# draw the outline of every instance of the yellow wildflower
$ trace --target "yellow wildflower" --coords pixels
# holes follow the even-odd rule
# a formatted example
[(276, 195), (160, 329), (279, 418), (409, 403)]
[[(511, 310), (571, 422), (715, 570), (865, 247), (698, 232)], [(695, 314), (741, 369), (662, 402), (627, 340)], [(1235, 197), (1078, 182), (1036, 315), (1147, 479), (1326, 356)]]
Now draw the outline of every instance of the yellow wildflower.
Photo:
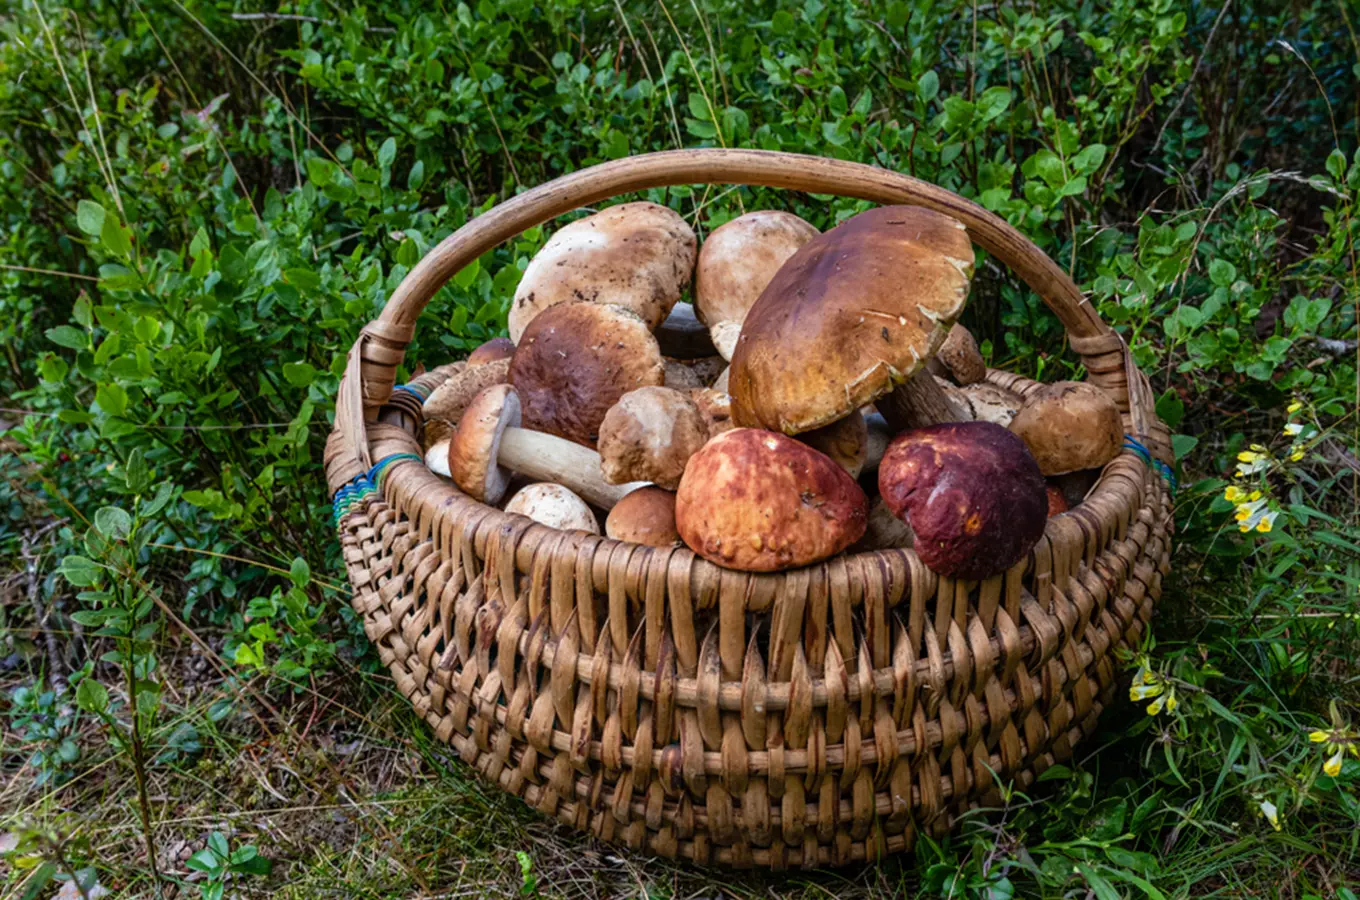
[(1261, 813), (1270, 823), (1275, 830), (1279, 831), (1281, 827), (1279, 813), (1274, 803), (1268, 800), (1259, 800), (1258, 804)]
[(1295, 462), (1301, 461), (1305, 457), (1305, 453), (1303, 449), (1298, 449), (1290, 454), (1289, 459)]
[(1230, 502), (1236, 502), (1245, 498), (1246, 494), (1234, 485), (1226, 487), (1224, 494), (1224, 499)]
[(1335, 778), (1340, 774), (1342, 763), (1344, 756), (1344, 749), (1338, 749), (1324, 764), (1323, 769), (1324, 773), (1331, 777)]

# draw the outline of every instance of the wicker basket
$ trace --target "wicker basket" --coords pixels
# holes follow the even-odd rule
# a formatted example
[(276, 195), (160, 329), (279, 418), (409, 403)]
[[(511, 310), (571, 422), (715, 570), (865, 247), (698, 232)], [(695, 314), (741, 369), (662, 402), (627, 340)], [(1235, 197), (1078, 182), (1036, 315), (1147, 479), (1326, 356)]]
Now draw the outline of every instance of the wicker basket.
[[(1006, 222), (946, 190), (889, 171), (854, 163), (769, 152), (713, 149), (665, 152), (606, 163), (523, 193), (466, 224), (414, 267), (350, 352), (325, 461), (355, 607), (398, 688), (440, 737), (494, 784), (568, 824), (631, 848), (708, 864), (778, 868), (849, 863), (911, 848), (918, 834), (942, 835), (965, 810), (998, 800), (997, 783), (1025, 786), (1090, 733), (1115, 691), (1118, 648), (1136, 645), (1153, 611), (1167, 567), (1172, 525), (1166, 427), (1155, 418), (1150, 389), (1119, 336), (1106, 326), (1063, 271)], [(776, 575), (726, 571), (683, 549), (656, 549), (551, 529), (477, 503), (428, 471), (419, 458), (420, 399), (446, 376), (437, 369), (394, 391), (394, 375), (424, 304), (458, 270), (498, 244), (557, 215), (628, 191), (696, 183), (753, 184), (933, 208), (963, 221), (973, 239), (1041, 295), (1063, 323), (1093, 382), (1117, 398), (1131, 439), (1083, 504), (1050, 520), (1040, 544), (1009, 572), (976, 584), (936, 576), (910, 550), (863, 553)], [(989, 380), (1025, 394), (1039, 385), (1020, 376), (991, 370)]]

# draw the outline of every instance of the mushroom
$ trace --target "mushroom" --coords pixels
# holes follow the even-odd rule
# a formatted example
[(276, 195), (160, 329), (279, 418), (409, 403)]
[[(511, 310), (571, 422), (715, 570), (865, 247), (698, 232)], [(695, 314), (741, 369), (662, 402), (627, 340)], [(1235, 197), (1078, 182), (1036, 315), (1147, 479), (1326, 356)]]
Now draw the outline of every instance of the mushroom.
[(961, 389), (946, 379), (938, 376), (931, 376), (942, 395), (959, 411), (956, 421), (972, 421), (975, 417), (970, 403), (967, 396), (963, 393)]
[(676, 494), (658, 487), (648, 486), (637, 489), (626, 496), (610, 511), (605, 524), (605, 534), (613, 539), (662, 548), (675, 546), (680, 540), (676, 525)]
[(1024, 402), (1017, 393), (984, 381), (963, 386), (958, 389), (968, 403), (974, 420), (992, 422), (1007, 428)]
[(558, 435), (591, 447), (596, 443), (600, 426), (608, 410), (626, 393), (639, 387), (663, 385), (665, 368), (656, 342), (642, 319), (622, 306), (579, 302), (553, 306), (541, 313), (523, 334), (510, 365), (509, 379), (521, 398), (525, 427)]
[(480, 345), (470, 353), (466, 361), (469, 367), (511, 358), (515, 350), (515, 345), (508, 337), (496, 337)]
[(865, 211), (807, 243), (786, 262), (748, 312), (731, 364), (730, 385), (736, 422), (795, 435), (833, 422), (872, 401), (895, 430), (967, 418), (923, 368), (937, 350), (966, 301), (974, 257), (965, 227), (951, 217), (917, 207), (891, 206)]
[(521, 428), (521, 403), (515, 388), (507, 383), (489, 387), (478, 394), (469, 405), (449, 445), (448, 466), (450, 476), (458, 487), (474, 499), (493, 505), (502, 499), (509, 486), (511, 472), (519, 473), (533, 480), (555, 483), (566, 487), (600, 508), (608, 509), (641, 484), (610, 485), (600, 475), (600, 457), (595, 451), (558, 437)]
[(583, 499), (565, 487), (554, 483), (535, 483), (526, 486), (517, 492), (505, 506), (504, 512), (526, 516), (536, 522), (559, 530), (588, 532), (592, 534), (600, 534), (598, 522), (594, 513)]
[(703, 382), (695, 371), (683, 362), (669, 358), (663, 359), (664, 371), (663, 383), (665, 387), (680, 390), (686, 390), (704, 387)]
[(708, 439), (712, 439), (718, 434), (732, 429), (736, 427), (731, 418), (731, 398), (729, 394), (713, 388), (694, 389), (689, 394), (704, 421)]
[(668, 208), (648, 201), (618, 204), (563, 226), (545, 243), (526, 268), (515, 293), (508, 319), (509, 336), (518, 346), (529, 325), (540, 313), (558, 304), (577, 301), (604, 302), (629, 308), (646, 322), (647, 331), (655, 330), (667, 317), (692, 278), (696, 252), (696, 236), (681, 216)]
[(713, 344), (725, 359), (730, 360), (747, 313), (784, 262), (819, 233), (817, 228), (796, 215), (776, 210), (759, 210), (738, 217), (713, 230), (700, 248), (695, 283), (695, 310), (700, 320), (708, 326)]
[(773, 571), (811, 564), (836, 554), (860, 538), (866, 529), (867, 501), (858, 484), (833, 460), (792, 438), (774, 432), (741, 428), (719, 434), (691, 458), (680, 483), (676, 504), (677, 528), (684, 542), (698, 554), (721, 566), (748, 571)]
[(693, 304), (681, 301), (675, 304), (667, 317), (654, 332), (663, 355), (683, 360), (692, 360), (713, 356), (716, 352), (707, 327), (698, 319)]
[(719, 377), (727, 368), (727, 361), (717, 354), (696, 359), (688, 360), (686, 364), (700, 380), (701, 384), (706, 387), (713, 386)]
[(914, 546), (915, 536), (909, 524), (895, 516), (886, 504), (881, 496), (876, 496), (870, 503), (867, 519), (865, 535), (850, 548), (852, 552), (860, 552), (891, 549), (910, 549)]
[(848, 416), (829, 425), (799, 434), (797, 439), (831, 458), (853, 478), (858, 478), (866, 463), (868, 446), (868, 429), (863, 415), (856, 409)]
[(731, 365), (724, 367), (710, 387), (725, 393), (729, 393)]
[(949, 376), (960, 386), (975, 384), (982, 381), (986, 375), (986, 366), (973, 336), (963, 325), (955, 323), (951, 328), (939, 350), (927, 365), (936, 376)]
[(915, 534), (915, 550), (925, 564), (938, 574), (977, 581), (1005, 571), (1024, 557), (1043, 534), (1047, 513), (1046, 485), (1039, 468), (1021, 440), (1001, 426), (982, 421), (936, 425), (905, 432), (891, 442), (880, 465), (878, 476), (880, 494), (890, 510), (909, 524)]
[(510, 369), (510, 360), (502, 359), (478, 365), (465, 367), (451, 376), (432, 392), (422, 406), (427, 432), (433, 422), (440, 421), (450, 428), (460, 420), (467, 405), (479, 392), (488, 386), (506, 382)]
[(867, 435), (866, 454), (864, 470), (871, 471), (877, 470), (888, 445), (895, 434), (882, 415), (872, 410), (867, 413), (861, 410), (866, 426)]
[(1046, 484), (1047, 502), (1047, 516), (1052, 517), (1069, 510), (1069, 506), (1060, 485), (1050, 481)]
[(1009, 425), (1011, 431), (1022, 438), (1045, 475), (1059, 475), (1079, 470), (1100, 468), (1120, 454), (1123, 443), (1123, 426), (1119, 411), (1112, 398), (1100, 388), (1083, 382), (1064, 381), (1044, 386), (1027, 397), (1025, 403)]
[(450, 477), (449, 462), (449, 452), (450, 438), (446, 437), (430, 445), (425, 452), (425, 462), (428, 469), (436, 474), (447, 478)]
[(599, 448), (602, 475), (610, 484), (618, 484), (634, 481), (650, 481), (670, 491), (678, 487), (687, 462), (708, 440), (708, 431), (702, 415), (688, 394), (666, 387), (644, 387), (626, 394), (607, 412), (599, 429)]

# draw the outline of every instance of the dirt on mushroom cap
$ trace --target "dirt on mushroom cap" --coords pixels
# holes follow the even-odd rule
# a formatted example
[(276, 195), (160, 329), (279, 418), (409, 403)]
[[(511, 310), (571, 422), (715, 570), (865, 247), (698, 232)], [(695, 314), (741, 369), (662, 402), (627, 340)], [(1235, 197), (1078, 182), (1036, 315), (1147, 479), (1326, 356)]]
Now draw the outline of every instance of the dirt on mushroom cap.
[(806, 244), (785, 263), (747, 314), (730, 369), (730, 386), (737, 422), (794, 434), (830, 423), (885, 394), (919, 370), (942, 343), (966, 300), (974, 256), (965, 228), (951, 217), (916, 207), (883, 207), (863, 212)]

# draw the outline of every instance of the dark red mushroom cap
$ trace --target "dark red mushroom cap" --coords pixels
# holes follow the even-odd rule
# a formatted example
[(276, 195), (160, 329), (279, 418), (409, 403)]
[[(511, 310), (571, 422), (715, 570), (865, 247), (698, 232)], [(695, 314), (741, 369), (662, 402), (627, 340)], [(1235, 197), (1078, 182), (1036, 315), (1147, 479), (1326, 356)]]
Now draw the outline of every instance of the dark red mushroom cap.
[(915, 550), (928, 567), (942, 575), (977, 581), (1001, 573), (1023, 558), (1043, 534), (1048, 508), (1046, 481), (1022, 440), (1005, 428), (987, 421), (944, 424), (906, 431), (890, 442), (879, 468), (879, 490), (890, 511), (909, 524), (916, 535)]

